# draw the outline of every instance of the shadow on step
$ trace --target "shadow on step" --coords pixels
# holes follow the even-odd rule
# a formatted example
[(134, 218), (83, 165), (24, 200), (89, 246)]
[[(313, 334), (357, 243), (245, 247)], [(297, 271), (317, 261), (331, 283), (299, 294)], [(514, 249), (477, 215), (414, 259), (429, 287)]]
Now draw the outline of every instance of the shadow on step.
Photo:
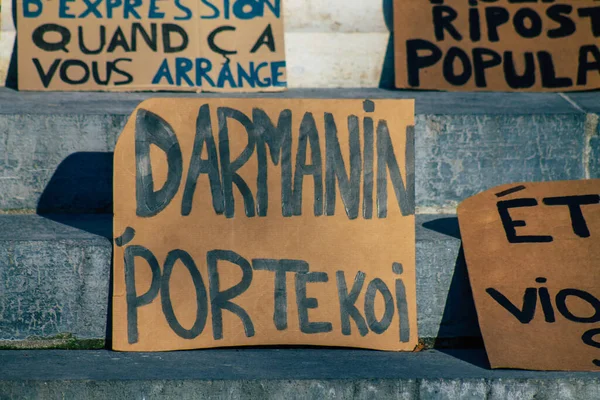
[[(489, 361), (479, 353), (477, 357), (471, 359), (474, 353), (456, 351), (457, 348), (482, 348), (483, 344), (466, 265), (463, 248), (461, 243), (457, 256), (450, 284), (442, 318), (436, 340), (432, 345), (440, 351), (457, 358), (483, 368), (489, 368)], [(456, 239), (461, 239), (458, 221), (457, 217), (447, 217), (424, 222), (423, 227)]]
[[(9, 61), (9, 65), (6, 78), (5, 86), (12, 89), (18, 89), (18, 79), (17, 56), (17, 43), (18, 35), (15, 35), (15, 40), (13, 46), (13, 50)], [(15, 32), (17, 29), (17, 19), (16, 15), (17, 11), (17, 0), (11, 0), (12, 6), (12, 17), (13, 23), (15, 27)]]
[(393, 0), (383, 0), (383, 15), (385, 23), (390, 33), (386, 50), (379, 83), (379, 88), (390, 89), (395, 89), (395, 73), (394, 50), (393, 5)]
[[(40, 197), (36, 212), (45, 218), (97, 235), (105, 237), (112, 242), (113, 166), (113, 152), (79, 152), (70, 155), (60, 163)], [(112, 310), (112, 267), (110, 268), (107, 323), (106, 332), (106, 348), (111, 348), (112, 319), (110, 310)]]
[(112, 214), (113, 190), (112, 186), (113, 178), (113, 152), (78, 152), (70, 155), (60, 163), (41, 195), (36, 210), (38, 214)]

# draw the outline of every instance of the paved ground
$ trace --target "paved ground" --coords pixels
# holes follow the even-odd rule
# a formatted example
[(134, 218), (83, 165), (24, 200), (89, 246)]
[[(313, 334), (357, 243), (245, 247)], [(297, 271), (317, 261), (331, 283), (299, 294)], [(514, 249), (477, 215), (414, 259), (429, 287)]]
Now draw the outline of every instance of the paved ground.
[(275, 399), (363, 399), (381, 398), (420, 399), (595, 399), (600, 393), (600, 377), (594, 373), (572, 373), (517, 371), (493, 371), (488, 369), (485, 353), (481, 351), (453, 351), (447, 354), (434, 351), (415, 353), (398, 353), (337, 349), (232, 349), (161, 353), (118, 353), (107, 351), (0, 351), (0, 398), (133, 399), (188, 399), (203, 398), (244, 399), (248, 398)]

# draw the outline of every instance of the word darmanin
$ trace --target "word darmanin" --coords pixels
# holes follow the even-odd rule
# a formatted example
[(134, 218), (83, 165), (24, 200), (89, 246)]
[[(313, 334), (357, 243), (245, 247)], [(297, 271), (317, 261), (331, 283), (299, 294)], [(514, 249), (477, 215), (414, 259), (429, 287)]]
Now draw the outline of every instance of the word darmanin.
[[(235, 212), (233, 188), (237, 187), (243, 198), (245, 216), (267, 216), (269, 199), (267, 172), (269, 161), (281, 168), (281, 195), (282, 213), (284, 217), (301, 216), (304, 178), (309, 176), (314, 182), (313, 212), (315, 216), (335, 214), (337, 185), (349, 220), (358, 218), (362, 192), (362, 217), (372, 219), (375, 201), (378, 218), (387, 218), (388, 190), (388, 173), (402, 216), (414, 214), (414, 171), (411, 165), (414, 158), (414, 135), (410, 127), (406, 137), (406, 185), (403, 179), (386, 121), (366, 117), (361, 120), (357, 115), (349, 115), (346, 122), (349, 136), (349, 172), (346, 167), (338, 137), (338, 123), (331, 113), (324, 113), (324, 130), (319, 130), (312, 112), (304, 112), (297, 136), (298, 144), (296, 152), (292, 155), (292, 119), (297, 117), (288, 109), (281, 111), (276, 125), (262, 109), (254, 107), (251, 117), (236, 109), (225, 107), (217, 108), (218, 148), (213, 133), (210, 105), (204, 104), (198, 111), (195, 140), (189, 163), (187, 177), (183, 176), (183, 156), (177, 136), (168, 122), (150, 111), (140, 109), (136, 116), (135, 136), (137, 216), (148, 218), (156, 215), (168, 206), (184, 182), (181, 215), (186, 216), (192, 212), (196, 184), (201, 175), (207, 174), (210, 184), (213, 208), (216, 214), (233, 219)], [(152, 173), (150, 149), (153, 144), (166, 154), (168, 166), (167, 180), (161, 188), (156, 190)], [(229, 144), (229, 121), (241, 124), (247, 134), (247, 143), (240, 155), (232, 157)], [(250, 187), (238, 172), (252, 157), (257, 157), (256, 193), (252, 193)], [(373, 113), (376, 107), (372, 101), (364, 101), (365, 113)], [(325, 135), (325, 147), (321, 148), (320, 135)], [(205, 147), (207, 158), (201, 158)]]

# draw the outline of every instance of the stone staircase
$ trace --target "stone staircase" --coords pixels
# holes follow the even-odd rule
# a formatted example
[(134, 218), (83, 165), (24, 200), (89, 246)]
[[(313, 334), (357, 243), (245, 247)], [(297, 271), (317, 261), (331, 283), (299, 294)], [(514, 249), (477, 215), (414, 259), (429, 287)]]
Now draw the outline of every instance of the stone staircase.
[[(0, 350), (0, 399), (63, 398), (173, 398), (404, 398), (408, 399), (503, 398), (600, 398), (600, 380), (593, 374), (494, 371), (488, 370), (461, 250), (460, 234), (454, 209), (465, 198), (501, 183), (600, 178), (600, 93), (556, 94), (454, 93), (390, 91), (379, 89), (292, 89), (282, 94), (232, 95), (228, 97), (329, 98), (416, 98), (417, 297), (420, 335), (425, 350), (418, 353), (391, 353), (336, 349), (239, 349), (147, 354), (124, 354), (103, 350), (108, 345), (112, 236), (112, 151), (129, 114), (139, 102), (148, 97), (215, 96), (210, 94), (25, 93), (0, 87), (0, 273), (0, 348), (23, 351)], [(79, 351), (37, 350), (43, 349), (75, 349)]]

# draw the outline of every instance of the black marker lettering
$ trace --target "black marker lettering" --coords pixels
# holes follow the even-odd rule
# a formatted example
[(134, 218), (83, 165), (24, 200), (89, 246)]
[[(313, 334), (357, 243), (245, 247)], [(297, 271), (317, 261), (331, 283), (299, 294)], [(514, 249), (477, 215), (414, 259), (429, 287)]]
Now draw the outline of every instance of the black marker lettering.
[(561, 88), (570, 87), (574, 84), (571, 78), (563, 77), (557, 77), (553, 60), (552, 56), (549, 52), (543, 51), (539, 51), (537, 55), (541, 73), (542, 81), (542, 86), (545, 88)]
[[(138, 316), (137, 309), (142, 306), (150, 304), (158, 295), (160, 287), (160, 269), (158, 261), (151, 251), (144, 247), (140, 246), (130, 246), (125, 249), (124, 256), (124, 267), (126, 291), (127, 309), (128, 339), (129, 344), (133, 344), (138, 342)], [(152, 278), (150, 286), (147, 292), (142, 295), (138, 296), (137, 293), (135, 278), (135, 257), (143, 258), (147, 262), (152, 274)]]
[(158, 47), (157, 30), (157, 24), (153, 23), (150, 24), (150, 35), (140, 23), (136, 22), (132, 23), (131, 34), (131, 51), (136, 52), (138, 48), (137, 44), (138, 36), (141, 36), (144, 41), (149, 48), (154, 52), (156, 52)]
[(414, 200), (414, 192), (410, 193), (406, 190), (394, 150), (386, 120), (380, 120), (377, 129), (377, 198), (378, 218), (387, 218), (387, 171), (389, 170), (390, 177), (394, 190), (399, 208), (403, 216), (412, 215), (415, 209)]
[(336, 197), (336, 180), (338, 183), (341, 196), (348, 218), (351, 220), (358, 218), (360, 199), (360, 182), (362, 165), (359, 134), (359, 126), (358, 117), (354, 116), (348, 116), (349, 143), (350, 165), (350, 176), (348, 176), (341, 151), (337, 133), (337, 129), (333, 115), (329, 113), (325, 113), (326, 147), (326, 200), (325, 205), (326, 211), (326, 215), (331, 216), (335, 215)]
[[(55, 24), (43, 24), (35, 29), (32, 34), (32, 40), (37, 47), (44, 51), (51, 52), (62, 50), (66, 53), (69, 52), (66, 47), (70, 42), (71, 36), (70, 30), (63, 26)], [(57, 42), (47, 42), (45, 39), (45, 33), (54, 32), (60, 36), (60, 40)]]
[(310, 322), (308, 312), (309, 309), (314, 309), (318, 308), (318, 300), (315, 298), (307, 298), (307, 284), (311, 283), (328, 282), (328, 275), (324, 272), (311, 272), (309, 273), (300, 273), (295, 275), (296, 291), (296, 295), (300, 328), (301, 332), (308, 334), (324, 333), (332, 331), (332, 324), (328, 322)]
[[(296, 157), (296, 168), (294, 177), (293, 194), (293, 214), (297, 216), (302, 215), (303, 182), (305, 175), (312, 175), (314, 180), (314, 215), (319, 216), (323, 215), (323, 188), (322, 165), (322, 160), (317, 127), (312, 113), (308, 112), (304, 116), (300, 127), (300, 131), (298, 147)], [(306, 164), (307, 148), (310, 144), (312, 160), (310, 164)]]
[[(365, 296), (364, 310), (368, 325), (373, 332), (377, 334), (382, 334), (388, 329), (391, 324), (394, 314), (395, 306), (391, 292), (385, 283), (381, 279), (377, 278), (369, 283)], [(380, 321), (378, 320), (375, 312), (375, 298), (378, 292), (382, 295), (384, 302), (384, 314)]]
[[(249, 287), (252, 281), (253, 273), (252, 268), (249, 262), (238, 254), (232, 251), (214, 250), (207, 253), (207, 260), (209, 279), (212, 318), (213, 336), (215, 340), (219, 340), (223, 338), (223, 323), (222, 310), (225, 309), (238, 316), (242, 322), (247, 337), (253, 337), (255, 334), (254, 326), (247, 312), (240, 306), (232, 302), (231, 300), (243, 294)], [(238, 266), (242, 271), (242, 278), (240, 282), (227, 290), (221, 291), (218, 267), (218, 261), (227, 261)]]
[[(168, 323), (172, 330), (180, 337), (186, 339), (193, 339), (200, 335), (205, 328), (208, 312), (208, 300), (204, 281), (191, 256), (186, 252), (182, 250), (172, 250), (168, 255), (165, 261), (161, 286), (161, 300), (163, 312)], [(170, 279), (174, 266), (177, 261), (181, 261), (190, 274), (195, 288), (197, 309), (195, 322), (189, 330), (183, 327), (178, 321), (173, 308), (170, 295)]]
[[(135, 136), (136, 170), (136, 197), (137, 205), (136, 212), (137, 216), (146, 218), (154, 216), (167, 207), (179, 189), (183, 166), (181, 150), (176, 136), (171, 126), (159, 116), (147, 110), (139, 109), (136, 116)], [(150, 147), (153, 143), (167, 155), (168, 172), (166, 181), (161, 189), (155, 191), (150, 158)]]
[(487, 88), (486, 74), (486, 70), (500, 65), (502, 64), (502, 57), (496, 52), (489, 49), (483, 48), (474, 48), (473, 51), (473, 58), (474, 68), (475, 82), (477, 87), (482, 88)]
[[(576, 289), (563, 289), (556, 295), (556, 306), (559, 312), (566, 318), (571, 321), (581, 323), (595, 323), (600, 322), (600, 300), (599, 300), (588, 292)], [(589, 317), (582, 317), (574, 315), (569, 309), (567, 305), (567, 299), (572, 296), (572, 297), (576, 297), (590, 304), (594, 310), (594, 314)]]
[[(472, 78), (473, 70), (468, 54), (458, 47), (451, 47), (448, 51), (443, 63), (443, 74), (447, 82), (455, 86), (463, 86)], [(459, 61), (461, 73), (457, 75), (455, 65), (457, 60)]]
[(292, 217), (292, 181), (291, 150), (292, 139), (291, 135), (292, 113), (288, 109), (281, 111), (276, 127), (264, 110), (256, 108), (253, 111), (253, 120), (254, 134), (257, 144), (258, 166), (257, 191), (257, 211), (259, 216), (266, 216), (268, 211), (268, 184), (267, 153), (266, 146), (268, 146), (270, 153), (272, 162), (276, 165), (281, 164), (281, 189), (282, 215), (286, 217)]
[(258, 51), (262, 46), (266, 45), (271, 53), (276, 51), (275, 41), (271, 25), (270, 23), (266, 28), (260, 36), (250, 51), (250, 53), (254, 53)]
[(548, 32), (548, 38), (561, 38), (570, 36), (576, 32), (576, 26), (572, 19), (568, 16), (573, 12), (573, 6), (565, 4), (556, 4), (548, 8), (546, 12), (548, 17), (554, 21), (559, 23), (559, 28), (550, 29)]
[(553, 241), (552, 236), (518, 236), (515, 227), (526, 227), (526, 222), (522, 220), (512, 220), (509, 211), (512, 208), (533, 207), (538, 205), (538, 201), (532, 198), (526, 199), (518, 199), (498, 202), (497, 206), (507, 238), (510, 243), (548, 243)]
[[(543, 312), (545, 317), (545, 321), (549, 323), (553, 323), (556, 321), (555, 316), (554, 309), (553, 309), (548, 288), (544, 287), (538, 288), (538, 293)], [(543, 283), (541, 279), (537, 282)]]
[(498, 42), (500, 39), (498, 31), (499, 27), (505, 24), (510, 21), (510, 16), (508, 12), (505, 8), (499, 7), (487, 7), (485, 11), (488, 30), (488, 38), (490, 42)]
[(600, 195), (584, 195), (582, 196), (569, 196), (563, 197), (545, 198), (543, 201), (544, 204), (550, 206), (568, 206), (569, 208), (573, 231), (578, 237), (587, 238), (591, 236), (591, 235), (581, 208), (582, 205), (591, 205), (600, 204)]
[(305, 261), (295, 260), (283, 260), (261, 259), (256, 259), (252, 261), (253, 270), (262, 271), (268, 271), (275, 272), (274, 308), (273, 322), (279, 331), (286, 330), (288, 326), (287, 313), (287, 284), (286, 273), (309, 273), (309, 266)]
[(48, 72), (45, 72), (38, 58), (33, 58), (32, 60), (34, 64), (42, 82), (42, 83), (47, 89), (51, 82), (53, 77), (58, 69), (60, 65), (61, 59), (55, 59), (48, 69)]
[[(168, 54), (169, 53), (182, 52), (187, 48), (189, 41), (188, 35), (184, 29), (178, 25), (169, 23), (162, 24), (162, 32), (163, 40), (164, 52)], [(173, 46), (172, 43), (173, 41), (171, 37), (171, 33), (175, 33), (179, 35), (181, 39), (181, 44), (178, 46)]]
[(504, 53), (504, 61), (503, 65), (505, 78), (508, 85), (514, 89), (520, 89), (529, 88), (535, 85), (536, 79), (535, 58), (533, 52), (525, 52), (524, 55), (525, 66), (523, 74), (519, 75), (517, 71), (516, 63), (514, 59), (513, 52), (508, 51)]
[[(216, 214), (221, 215), (224, 211), (224, 201), (218, 163), (217, 152), (212, 131), (212, 126), (209, 105), (205, 104), (200, 109), (197, 117), (196, 126), (196, 132), (192, 154), (183, 196), (181, 215), (186, 216), (191, 214), (194, 195), (198, 179), (201, 174), (207, 174), (209, 181), (211, 190), (213, 207)], [(207, 151), (208, 159), (202, 159), (202, 153), (205, 143)]]
[(78, 30), (78, 42), (80, 50), (84, 54), (93, 54), (91, 55), (99, 54), (103, 50), (106, 43), (106, 26), (100, 26), (100, 33), (99, 31), (100, 38), (100, 42), (97, 49), (91, 50), (86, 47), (84, 42), (83, 33), (83, 27), (79, 25)]
[[(597, 45), (590, 45), (586, 46), (581, 46), (579, 53), (579, 65), (578, 70), (577, 85), (586, 85), (587, 83), (588, 73), (591, 71), (597, 71), (600, 75), (600, 50)], [(590, 62), (590, 55), (593, 58)]]
[[(364, 137), (364, 160), (363, 201), (363, 217), (366, 219), (372, 219), (373, 213), (373, 199), (374, 177), (374, 123), (372, 117), (365, 117), (363, 121)], [(364, 106), (366, 112), (374, 112), (375, 104), (371, 102), (371, 104), (367, 104), (369, 107)], [(372, 103), (372, 109), (370, 108)]]
[[(245, 213), (247, 217), (255, 217), (255, 206), (252, 193), (248, 185), (236, 171), (243, 167), (253, 154), (255, 146), (255, 139), (253, 133), (253, 126), (252, 122), (246, 115), (239, 111), (228, 107), (219, 107), (217, 111), (219, 127), (219, 149), (221, 160), (222, 181), (225, 206), (225, 216), (233, 219), (235, 211), (235, 205), (233, 193), (233, 183), (237, 186), (244, 200)], [(230, 160), (230, 145), (228, 123), (228, 119), (234, 119), (243, 125), (247, 134), (248, 142), (246, 146), (239, 156), (233, 161)]]
[[(408, 84), (412, 87), (420, 87), (420, 70), (435, 65), (442, 57), (442, 51), (434, 44), (428, 41), (417, 39), (406, 41), (407, 68), (408, 74)], [(419, 55), (424, 51), (428, 52), (424, 55)]]
[(119, 47), (125, 52), (130, 52), (131, 50), (123, 32), (121, 28), (118, 26), (107, 48), (107, 53), (111, 53), (115, 51)]
[(581, 17), (589, 17), (591, 25), (591, 30), (595, 38), (596, 37), (600, 37), (600, 7), (592, 7), (580, 8), (578, 11), (578, 15)]
[[(588, 331), (583, 334), (582, 339), (582, 340), (586, 345), (597, 348), (600, 348), (600, 342), (594, 339), (595, 337), (596, 336), (600, 334), (600, 328), (596, 328)], [(600, 360), (596, 359), (592, 361), (594, 365), (600, 367)]]
[(519, 320), (520, 323), (527, 324), (531, 322), (535, 315), (537, 300), (537, 289), (533, 288), (526, 288), (523, 298), (523, 304), (522, 309), (519, 309), (500, 292), (493, 288), (489, 288), (485, 290), (492, 298)]
[(359, 333), (363, 337), (367, 335), (369, 331), (364, 318), (360, 313), (355, 304), (361, 292), (366, 277), (365, 273), (359, 271), (356, 275), (350, 293), (348, 293), (347, 283), (346, 285), (345, 275), (343, 271), (339, 271), (336, 273), (338, 293), (340, 305), (340, 310), (342, 334), (347, 336), (351, 335), (351, 329), (350, 318), (352, 318), (357, 326)]
[[(402, 279), (396, 279), (396, 304), (399, 316), (399, 322), (400, 342), (406, 343), (410, 341), (410, 325), (406, 292), (406, 289)], [(393, 272), (398, 275), (403, 274), (403, 266), (399, 263), (393, 263)]]
[(444, 31), (447, 31), (454, 40), (461, 41), (462, 37), (458, 31), (452, 23), (458, 17), (458, 13), (452, 8), (448, 6), (434, 6), (432, 10), (433, 14), (433, 23), (435, 32), (436, 40), (439, 41), (444, 41), (445, 39)]

